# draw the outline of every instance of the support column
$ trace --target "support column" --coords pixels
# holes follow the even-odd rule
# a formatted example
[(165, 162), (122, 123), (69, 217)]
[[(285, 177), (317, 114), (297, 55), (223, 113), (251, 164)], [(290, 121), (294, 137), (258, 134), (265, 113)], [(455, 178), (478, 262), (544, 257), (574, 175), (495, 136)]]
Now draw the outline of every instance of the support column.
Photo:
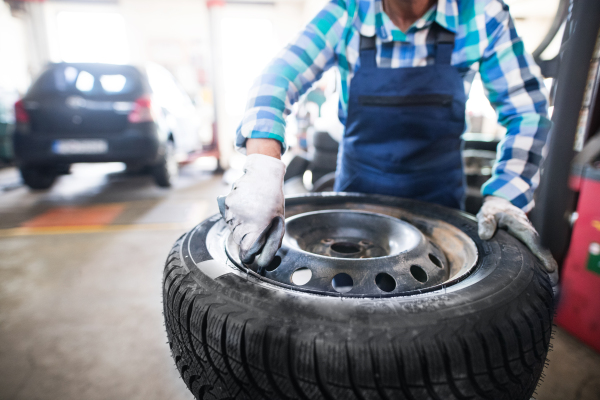
[(223, 86), (222, 65), (223, 60), (221, 48), (221, 42), (220, 24), (222, 16), (222, 12), (225, 5), (225, 0), (207, 0), (208, 17), (209, 23), (210, 44), (212, 64), (211, 80), (213, 93), (212, 92), (215, 119), (213, 125), (214, 134), (217, 139), (219, 154), (219, 163), (220, 167), (225, 169), (229, 167), (229, 160), (234, 150), (233, 145), (233, 132), (228, 132), (223, 129), (226, 116), (221, 94), (224, 90)]

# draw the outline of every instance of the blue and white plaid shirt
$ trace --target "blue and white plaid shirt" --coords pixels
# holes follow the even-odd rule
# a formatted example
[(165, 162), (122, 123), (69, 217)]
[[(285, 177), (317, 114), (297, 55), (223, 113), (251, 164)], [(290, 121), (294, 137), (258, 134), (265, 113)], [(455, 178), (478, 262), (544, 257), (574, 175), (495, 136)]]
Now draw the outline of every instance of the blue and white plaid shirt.
[(243, 149), (247, 138), (272, 138), (281, 141), (284, 150), (285, 117), (289, 114), (292, 106), (328, 68), (337, 66), (341, 77), (341, 89), (339, 109), (340, 120), (344, 123), (347, 113), (349, 90), (354, 73), (359, 66), (359, 33), (365, 36), (376, 35), (377, 63), (380, 68), (420, 67), (434, 62), (435, 45), (428, 38), (429, 29), (433, 21), (456, 34), (452, 63), (463, 77), (467, 95), (476, 72), (480, 73), (486, 94), (497, 113), (499, 123), (508, 130), (498, 148), (498, 155), (492, 177), (482, 188), (483, 195), (495, 195), (506, 199), (527, 212), (533, 207), (533, 193), (539, 182), (539, 167), (551, 122), (547, 117), (547, 93), (539, 69), (530, 55), (525, 52), (523, 42), (517, 34), (507, 6), (500, 0), (440, 0), (404, 33), (395, 26), (384, 12), (381, 0), (331, 0), (305, 28), (266, 68), (251, 89), (244, 118), (237, 132), (236, 146)]

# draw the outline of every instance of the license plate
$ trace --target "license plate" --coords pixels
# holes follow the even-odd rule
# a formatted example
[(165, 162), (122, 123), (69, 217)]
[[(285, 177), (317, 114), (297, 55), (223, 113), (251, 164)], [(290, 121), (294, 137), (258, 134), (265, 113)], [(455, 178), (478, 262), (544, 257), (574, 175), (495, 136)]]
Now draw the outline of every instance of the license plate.
[(53, 144), (52, 149), (55, 154), (67, 155), (74, 154), (102, 154), (108, 152), (108, 144), (106, 140), (96, 139), (81, 140), (75, 139), (71, 139), (67, 140), (56, 140)]

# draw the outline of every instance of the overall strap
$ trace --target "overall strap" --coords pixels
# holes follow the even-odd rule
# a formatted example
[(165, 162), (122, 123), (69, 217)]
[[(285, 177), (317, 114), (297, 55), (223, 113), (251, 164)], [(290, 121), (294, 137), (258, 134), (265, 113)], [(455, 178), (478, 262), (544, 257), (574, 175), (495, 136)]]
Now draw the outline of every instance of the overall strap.
[(438, 24), (434, 23), (430, 29), (435, 30), (435, 40), (436, 48), (435, 65), (451, 65), (452, 54), (455, 44), (455, 34), (449, 31)]
[[(451, 65), (451, 59), (455, 44), (455, 34), (442, 27), (438, 24), (434, 23), (431, 28), (431, 32), (435, 37), (435, 44), (436, 48), (435, 63), (437, 65)], [(360, 35), (360, 43), (359, 47), (361, 66), (376, 67), (376, 45), (375, 36), (369, 37)]]
[(361, 64), (361, 68), (364, 67), (376, 67), (376, 45), (375, 36), (369, 37), (361, 35), (360, 36), (359, 55)]

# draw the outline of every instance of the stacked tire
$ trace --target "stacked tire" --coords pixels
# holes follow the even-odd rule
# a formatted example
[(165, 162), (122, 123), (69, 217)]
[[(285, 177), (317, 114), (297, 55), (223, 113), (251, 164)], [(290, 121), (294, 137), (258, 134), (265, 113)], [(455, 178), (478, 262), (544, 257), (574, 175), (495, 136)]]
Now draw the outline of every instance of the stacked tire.
[(330, 136), (328, 132), (322, 131), (318, 131), (314, 133), (312, 141), (313, 141), (314, 151), (313, 157), (309, 167), (312, 173), (312, 183), (314, 184), (324, 176), (330, 173), (335, 172), (337, 164), (337, 158), (339, 143)]

